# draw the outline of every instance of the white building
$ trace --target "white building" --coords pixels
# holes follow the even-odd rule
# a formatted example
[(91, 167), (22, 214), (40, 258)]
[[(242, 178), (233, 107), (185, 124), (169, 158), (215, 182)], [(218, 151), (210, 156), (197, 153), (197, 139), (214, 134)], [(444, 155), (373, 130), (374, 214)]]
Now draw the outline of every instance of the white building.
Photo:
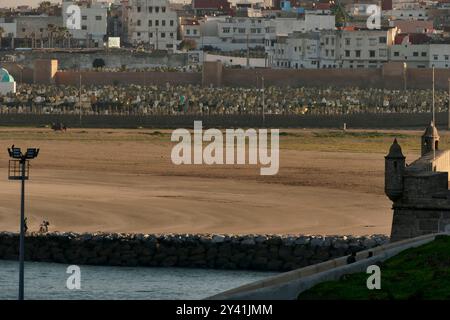
[(429, 66), (431, 69), (432, 67), (439, 68), (450, 68), (450, 44), (430, 44), (429, 47), (429, 55), (430, 59)]
[[(97, 2), (93, 1), (92, 3), (79, 3), (72, 1), (68, 1), (64, 0), (62, 4), (63, 20), (63, 25), (67, 27), (72, 36), (73, 39), (82, 40), (88, 47), (103, 47), (106, 34), (107, 34), (107, 16), (109, 5), (107, 2)], [(76, 24), (72, 24), (74, 11), (68, 9), (69, 7), (75, 5), (79, 7), (81, 17), (80, 26), (72, 27)]]
[(306, 33), (302, 32), (295, 32), (287, 36), (278, 36), (275, 46), (274, 52), (271, 55), (272, 66), (276, 68), (290, 68), (299, 69), (306, 68), (311, 69), (320, 67), (320, 34), (317, 32), (310, 32)]
[(160, 50), (171, 50), (176, 48), (177, 40), (178, 20), (177, 13), (171, 9), (169, 1), (165, 0), (130, 0), (128, 10), (128, 41), (134, 45), (143, 44), (149, 44), (153, 49)]
[(269, 53), (269, 60), (273, 68), (379, 68), (390, 59), (389, 48), (393, 45), (397, 29), (393, 28), (384, 30), (328, 30), (304, 32), (294, 32), (284, 36), (278, 36), (277, 41), (275, 41), (274, 50)]
[(8, 21), (4, 19), (6, 18), (0, 18), (0, 27), (3, 31), (2, 37), (6, 38), (10, 38), (17, 37), (17, 23), (14, 21)]
[(403, 62), (407, 63), (408, 68), (428, 68), (429, 64), (429, 52), (430, 48), (429, 44), (411, 44), (407, 43), (405, 44), (399, 44), (393, 45), (390, 49), (390, 61), (399, 62)]
[(418, 8), (420, 9), (400, 9), (388, 10), (383, 12), (383, 16), (389, 19), (390, 20), (415, 20), (424, 21), (428, 20), (428, 15), (427, 10), (423, 8)]
[(282, 38), (278, 38), (281, 36), (287, 36), (292, 33), (297, 32), (301, 32), (306, 33), (311, 31), (334, 30), (335, 28), (335, 15), (307, 14), (302, 16), (292, 17), (278, 17), (274, 19), (270, 19), (266, 20), (264, 43), (266, 51), (269, 57), (269, 64), (275, 65), (271, 58), (275, 56), (275, 49), (277, 40)]
[(247, 45), (251, 48), (259, 47), (263, 48), (265, 35), (264, 33), (265, 27), (265, 20), (259, 17), (255, 18), (247, 17), (230, 17), (223, 21), (218, 21), (218, 36), (224, 46), (228, 44), (235, 49), (246, 49)]
[(340, 52), (337, 58), (341, 68), (380, 68), (383, 64), (389, 60), (389, 48), (394, 44), (395, 36), (397, 32), (397, 28), (390, 28), (392, 29), (380, 30), (370, 30), (366, 29), (360, 30), (347, 30), (339, 31), (339, 37), (338, 37)]

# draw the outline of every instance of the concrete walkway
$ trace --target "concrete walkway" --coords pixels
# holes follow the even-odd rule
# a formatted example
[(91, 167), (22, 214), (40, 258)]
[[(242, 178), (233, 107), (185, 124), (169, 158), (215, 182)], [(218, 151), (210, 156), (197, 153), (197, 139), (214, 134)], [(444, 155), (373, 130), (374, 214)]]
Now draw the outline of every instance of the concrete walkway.
[[(384, 245), (368, 250), (358, 252), (356, 256), (356, 262), (351, 264), (347, 264), (347, 257), (343, 257), (318, 264), (295, 270), (226, 291), (205, 299), (210, 300), (295, 300), (301, 292), (305, 291), (322, 282), (337, 280), (343, 275), (361, 272), (365, 272), (368, 266), (373, 265), (386, 260), (409, 248), (417, 247), (430, 242), (434, 240), (438, 234), (431, 234)], [(369, 252), (373, 252), (373, 256), (369, 258)]]

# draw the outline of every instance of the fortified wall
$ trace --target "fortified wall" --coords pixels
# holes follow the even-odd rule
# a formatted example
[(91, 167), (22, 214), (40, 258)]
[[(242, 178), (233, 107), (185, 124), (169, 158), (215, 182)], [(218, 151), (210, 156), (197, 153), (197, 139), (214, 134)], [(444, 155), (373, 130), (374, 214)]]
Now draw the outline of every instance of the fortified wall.
[[(23, 66), (17, 63), (0, 63), (4, 67), (20, 82), (42, 84), (51, 83), (69, 85), (79, 85), (80, 73), (83, 84), (120, 85), (136, 84), (141, 85), (164, 85), (168, 83), (175, 85), (198, 85), (218, 87), (222, 86), (235, 87), (261, 87), (263, 77), (265, 86), (292, 87), (308, 86), (325, 87), (352, 87), (390, 89), (402, 90), (405, 86), (409, 89), (430, 89), (432, 80), (432, 69), (402, 69), (395, 63), (387, 63), (380, 69), (274, 69), (266, 68), (244, 69), (224, 68), (220, 61), (212, 62), (205, 62), (203, 72), (122, 72), (100, 71), (96, 72), (84, 71), (63, 71), (59, 62), (55, 63), (56, 59), (35, 59), (32, 66)], [(450, 69), (435, 69), (435, 84), (437, 89), (447, 90), (450, 77)], [(53, 69), (57, 66), (59, 71)], [(35, 77), (33, 79), (33, 68)]]
[(393, 219), (391, 235), (391, 240), (396, 241), (432, 233), (445, 232), (450, 232), (450, 192), (448, 188), (448, 180), (450, 168), (450, 150), (439, 150), (439, 133), (432, 122), (426, 129), (421, 139), (421, 157), (410, 164), (406, 165), (406, 159), (398, 142), (395, 139), (385, 159), (385, 193), (393, 202)]
[[(384, 244), (388, 242), (388, 237), (381, 235), (376, 235), (364, 237), (321, 236), (235, 235), (206, 235), (172, 234), (160, 235), (138, 234), (107, 234), (103, 233), (91, 234), (59, 233), (41, 234), (32, 233), (26, 235), (25, 246), (25, 259), (31, 261), (114, 266), (184, 267), (226, 269), (232, 269), (286, 271), (325, 261)], [(19, 238), (18, 234), (2, 232), (0, 236), (0, 259), (14, 260), (18, 258)]]

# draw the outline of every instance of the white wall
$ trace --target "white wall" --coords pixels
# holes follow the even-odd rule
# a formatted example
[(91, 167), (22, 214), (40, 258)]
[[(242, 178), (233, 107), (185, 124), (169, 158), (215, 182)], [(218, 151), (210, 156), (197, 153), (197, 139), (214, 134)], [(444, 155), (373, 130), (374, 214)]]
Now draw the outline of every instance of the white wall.
[[(98, 43), (102, 42), (104, 37), (107, 33), (107, 17), (108, 3), (93, 3), (91, 7), (83, 6), (80, 7), (81, 11), (81, 30), (69, 29), (74, 39), (86, 39), (90, 36)], [(76, 5), (76, 3), (71, 1), (65, 1), (62, 3), (63, 13), (63, 22), (64, 26), (68, 26), (68, 21), (69, 15), (67, 12), (67, 8), (72, 5)]]
[[(205, 54), (205, 61), (221, 61), (224, 65), (229, 66), (237, 66), (246, 67), (247, 65), (247, 58), (243, 57), (237, 57), (225, 56), (219, 55)], [(249, 66), (252, 68), (258, 68), (256, 67), (262, 68), (266, 67), (266, 59), (262, 58), (250, 58), (249, 61)]]

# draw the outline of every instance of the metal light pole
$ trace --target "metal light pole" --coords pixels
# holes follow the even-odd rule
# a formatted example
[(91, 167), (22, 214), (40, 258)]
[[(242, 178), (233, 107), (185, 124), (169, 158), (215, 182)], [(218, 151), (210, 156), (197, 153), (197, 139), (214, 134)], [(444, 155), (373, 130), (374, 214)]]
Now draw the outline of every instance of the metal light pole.
[(449, 88), (448, 95), (448, 130), (450, 130), (450, 79), (448, 79)]
[(24, 255), (25, 247), (24, 249), (25, 235), (25, 212), (24, 208), (25, 202), (24, 204), (25, 182), (25, 170), (27, 161), (20, 159), (21, 173), (22, 171), (21, 178), (21, 203), (20, 226), (20, 232), (19, 255), (19, 300), (24, 300)]
[(19, 291), (18, 300), (24, 300), (24, 267), (25, 245), (25, 180), (28, 180), (29, 176), (29, 160), (36, 158), (39, 153), (39, 149), (33, 148), (28, 148), (25, 154), (22, 154), (21, 149), (13, 146), (8, 149), (9, 156), (14, 160), (9, 160), (9, 180), (21, 180), (21, 202), (20, 225), (19, 252)]
[(264, 77), (261, 77), (262, 87), (262, 113), (263, 123), (263, 127), (265, 124), (265, 92)]

